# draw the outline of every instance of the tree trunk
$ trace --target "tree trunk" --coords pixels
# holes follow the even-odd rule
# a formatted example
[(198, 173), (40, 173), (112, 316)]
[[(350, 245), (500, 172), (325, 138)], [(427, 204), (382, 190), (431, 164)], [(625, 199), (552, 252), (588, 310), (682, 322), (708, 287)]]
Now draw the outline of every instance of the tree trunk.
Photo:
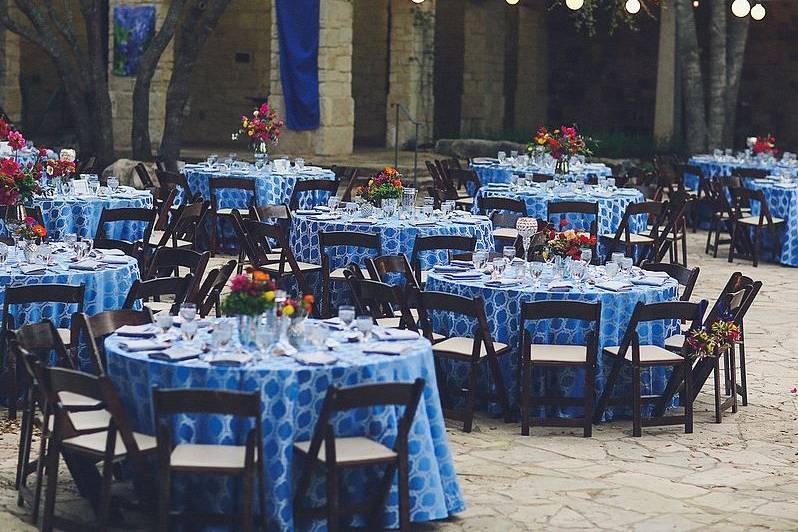
[(740, 85), (744, 59), (744, 54), (746, 46), (750, 21), (750, 16), (742, 19), (735, 17), (728, 23), (727, 34), (727, 85), (725, 120), (723, 138), (723, 144), (727, 147), (734, 147), (736, 116)]
[(174, 66), (167, 91), (166, 106), (166, 115), (163, 135), (160, 147), (160, 155), (170, 169), (176, 168), (182, 142), (181, 134), (189, 97), (189, 87), (191, 74), (200, 52), (208, 37), (215, 27), (219, 19), (229, 4), (231, 0), (214, 0), (191, 6), (181, 24), (180, 31), (176, 39)]
[(727, 15), (728, 5), (726, 0), (712, 0), (710, 30), (709, 77), (707, 141), (707, 149), (711, 150), (722, 147), (723, 135), (725, 127), (726, 98), (727, 94)]
[(680, 55), (682, 62), (682, 72), (685, 126), (685, 133), (688, 150), (692, 153), (705, 152), (707, 138), (705, 96), (700, 63), (700, 59), (693, 8), (690, 0), (676, 0), (677, 28)]
[(152, 160), (151, 141), (149, 129), (150, 91), (152, 78), (162, 55), (174, 35), (176, 26), (187, 0), (172, 0), (168, 12), (160, 29), (140, 57), (133, 92), (132, 142), (133, 158), (137, 160)]

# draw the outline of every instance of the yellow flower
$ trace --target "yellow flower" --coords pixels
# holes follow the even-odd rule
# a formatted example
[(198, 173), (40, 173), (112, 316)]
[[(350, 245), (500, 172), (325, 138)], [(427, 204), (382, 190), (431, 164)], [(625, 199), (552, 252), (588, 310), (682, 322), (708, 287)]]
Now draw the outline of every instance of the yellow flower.
[(248, 132), (248, 136), (252, 137), (254, 133), (252, 130), (249, 130)]
[(542, 145), (545, 143), (545, 139), (544, 138), (540, 138), (537, 140), (537, 144)]
[(270, 302), (274, 300), (275, 298), (275, 292), (273, 291), (268, 291), (264, 293), (264, 299), (268, 302)]
[(294, 312), (295, 310), (293, 306), (291, 305), (285, 305), (283, 309), (283, 314), (287, 316), (291, 316)]

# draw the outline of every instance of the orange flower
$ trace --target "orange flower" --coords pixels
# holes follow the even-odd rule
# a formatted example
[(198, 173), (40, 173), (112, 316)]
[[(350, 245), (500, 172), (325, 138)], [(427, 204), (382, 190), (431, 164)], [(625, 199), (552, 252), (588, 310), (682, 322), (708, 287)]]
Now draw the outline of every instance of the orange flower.
[(269, 280), (269, 276), (268, 274), (264, 272), (259, 270), (254, 270), (253, 275), (254, 280), (264, 282)]
[(314, 303), (315, 301), (315, 296), (311, 294), (306, 294), (303, 298), (304, 301), (308, 303)]
[(45, 237), (47, 234), (46, 228), (41, 225), (38, 225), (34, 226), (33, 231), (40, 237)]

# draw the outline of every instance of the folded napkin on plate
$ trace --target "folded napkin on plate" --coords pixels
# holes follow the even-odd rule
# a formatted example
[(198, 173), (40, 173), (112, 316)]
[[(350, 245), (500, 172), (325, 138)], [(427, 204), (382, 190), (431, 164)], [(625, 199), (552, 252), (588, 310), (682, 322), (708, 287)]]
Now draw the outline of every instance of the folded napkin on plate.
[(122, 250), (116, 249), (101, 249), (103, 250), (98, 250), (96, 251), (100, 251), (103, 256), (125, 256), (125, 254)]
[(471, 218), (456, 218), (451, 221), (454, 223), (469, 225), (474, 225), (478, 224), (480, 220), (475, 219)]
[(199, 348), (190, 346), (172, 346), (162, 351), (148, 354), (148, 357), (154, 359), (159, 360), (174, 361), (176, 362), (198, 358), (202, 352)]
[(503, 278), (498, 279), (493, 279), (489, 280), (484, 283), (486, 286), (495, 287), (504, 287), (515, 286), (521, 283), (518, 279)]
[(346, 327), (339, 317), (335, 317), (323, 320), (321, 323), (330, 328), (338, 330), (342, 330)]
[(46, 267), (44, 265), (36, 264), (21, 264), (19, 267), (21, 272), (26, 275), (37, 274), (42, 273), (46, 271)]
[(339, 220), (340, 216), (336, 214), (319, 214), (321, 215), (311, 216), (310, 219), (314, 221), (332, 221)]
[(630, 290), (634, 286), (630, 283), (625, 281), (603, 281), (595, 284), (596, 287), (611, 291), (617, 292)]
[(434, 267), (434, 271), (439, 272), (461, 272), (473, 268), (470, 264), (466, 266), (452, 265), (453, 264), (446, 265), (440, 264), (435, 266)]
[(100, 264), (95, 260), (90, 259), (86, 259), (81, 261), (69, 264), (69, 268), (71, 269), (87, 271), (94, 271), (100, 268)]
[(668, 278), (666, 277), (661, 277), (646, 276), (638, 278), (632, 278), (631, 282), (636, 285), (651, 286), (662, 286), (667, 282)]
[(481, 271), (477, 270), (471, 270), (469, 271), (457, 271), (450, 273), (444, 273), (443, 277), (454, 280), (477, 280), (482, 279), (483, 275)]
[(292, 358), (304, 365), (327, 365), (335, 363), (338, 359), (333, 356), (324, 352), (318, 351), (319, 352), (303, 353), (297, 353), (292, 356)]
[(171, 346), (170, 342), (157, 340), (158, 339), (141, 339), (137, 340), (126, 340), (119, 343), (120, 348), (128, 352), (147, 351), (153, 351), (162, 350)]
[(666, 272), (662, 271), (639, 270), (642, 274), (643, 275), (647, 277), (654, 277), (667, 279), (670, 277)]
[(119, 328), (115, 331), (119, 336), (134, 337), (152, 337), (158, 334), (159, 330), (154, 324), (144, 324), (142, 325), (125, 325)]
[(113, 255), (111, 256), (104, 256), (99, 259), (99, 262), (106, 264), (117, 265), (125, 265), (130, 262), (128, 258), (124, 256), (119, 256)]
[(374, 337), (381, 341), (412, 341), (420, 339), (419, 333), (411, 330), (403, 329), (381, 329), (377, 328), (372, 333)]
[(326, 206), (322, 205), (319, 205), (313, 208), (317, 211), (325, 212), (329, 212), (330, 210), (330, 208)]
[(292, 356), (298, 352), (296, 348), (281, 341), (274, 345), (273, 354), (277, 356), (285, 356), (283, 355)]
[(393, 344), (382, 344), (380, 345), (372, 346), (364, 348), (363, 353), (368, 354), (378, 354), (394, 356), (400, 355), (404, 353), (407, 348), (406, 346)]
[(248, 363), (252, 358), (251, 354), (238, 351), (240, 352), (229, 352), (214, 354), (210, 362), (211, 365), (222, 366), (239, 366)]
[(557, 292), (558, 291), (564, 292), (569, 291), (574, 288), (573, 283), (566, 281), (551, 281), (548, 286), (548, 290)]
[(460, 260), (451, 260), (450, 263), (451, 266), (458, 266), (468, 268), (472, 268), (474, 264), (470, 261)]
[(297, 214), (304, 215), (309, 215), (318, 214), (318, 211), (315, 209), (300, 209), (294, 212)]
[(378, 222), (375, 218), (355, 218), (351, 220), (352, 225), (353, 224), (373, 224)]
[(410, 225), (416, 227), (427, 227), (434, 226), (438, 223), (437, 222), (433, 220), (429, 220), (425, 221), (412, 221), (411, 220)]

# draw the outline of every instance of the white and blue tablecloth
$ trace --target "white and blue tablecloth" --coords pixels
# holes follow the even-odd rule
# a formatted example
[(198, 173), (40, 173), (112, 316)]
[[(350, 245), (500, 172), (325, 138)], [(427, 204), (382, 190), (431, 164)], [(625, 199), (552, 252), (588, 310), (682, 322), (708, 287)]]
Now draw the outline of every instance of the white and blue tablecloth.
[[(133, 283), (140, 275), (137, 263), (134, 258), (128, 258), (126, 265), (106, 265), (95, 271), (85, 271), (70, 268), (70, 262), (65, 258), (67, 254), (54, 254), (55, 263), (41, 273), (26, 275), (19, 270), (17, 257), (14, 251), (10, 249), (10, 257), (5, 267), (0, 269), (0, 305), (3, 304), (6, 287), (50, 284), (85, 285), (84, 312), (92, 316), (103, 311), (121, 308)], [(14, 317), (16, 326), (37, 322), (48, 318), (58, 327), (69, 328), (71, 321), (71, 316), (77, 309), (75, 305), (69, 305), (50, 303), (27, 305), (15, 305), (10, 308), (10, 314)]]
[[(519, 403), (519, 347), (521, 339), (520, 307), (522, 302), (567, 300), (602, 304), (601, 325), (596, 375), (596, 398), (602, 394), (612, 363), (600, 353), (604, 347), (619, 345), (637, 302), (652, 303), (677, 300), (677, 282), (672, 279), (661, 287), (636, 286), (630, 291), (614, 292), (594, 287), (566, 292), (548, 291), (545, 276), (540, 288), (525, 284), (504, 288), (486, 287), (483, 281), (448, 280), (438, 273), (430, 273), (425, 290), (451, 293), (469, 298), (480, 297), (484, 298), (487, 320), (493, 340), (509, 345), (513, 352), (501, 357), (502, 372), (512, 406)], [(544, 369), (532, 375), (535, 395), (580, 397), (584, 392), (584, 375), (580, 369)], [(582, 321), (556, 319), (540, 321), (529, 325), (533, 343), (566, 344), (584, 344), (588, 330)], [(436, 332), (450, 336), (472, 336), (474, 323), (465, 317), (445, 313), (434, 313), (432, 326)], [(651, 322), (637, 327), (642, 343), (662, 345), (666, 337), (678, 333), (678, 324), (669, 322)], [(664, 369), (643, 369), (643, 394), (662, 393), (670, 373)], [(468, 368), (463, 364), (449, 363), (447, 378), (452, 385), (450, 389), (460, 389), (465, 382)], [(624, 369), (612, 396), (629, 396), (631, 392), (631, 375)], [(480, 378), (482, 389), (494, 386), (487, 370)], [(547, 415), (582, 415), (572, 409), (552, 410)], [(604, 419), (611, 419), (621, 413), (608, 406)]]
[[(358, 344), (349, 344), (333, 353), (338, 362), (324, 366), (306, 366), (288, 357), (271, 357), (240, 367), (213, 366), (198, 360), (174, 363), (151, 360), (146, 354), (121, 352), (118, 338), (113, 336), (106, 340), (108, 371), (137, 430), (155, 435), (150, 387), (171, 388), (210, 388), (260, 393), (261, 399), (268, 530), (322, 529), (320, 521), (297, 527), (293, 519), (293, 498), (298, 469), (305, 461), (294, 460), (292, 447), (295, 442), (310, 440), (328, 387), (332, 385), (342, 387), (381, 382), (411, 382), (418, 377), (426, 380), (426, 386), (409, 434), (409, 476), (411, 521), (420, 522), (445, 518), (465, 508), (449, 448), (436, 382), (431, 346), (424, 339), (409, 343), (406, 351), (400, 356), (364, 355)], [(179, 475), (173, 481), (173, 505), (197, 511), (229, 511), (240, 506), (240, 488), (228, 477)], [(179, 416), (173, 422), (174, 443), (243, 444), (250, 426), (214, 416)], [(342, 436), (365, 436), (390, 446), (394, 443), (400, 411), (391, 407), (368, 410), (357, 410), (332, 417), (336, 434)], [(357, 468), (341, 482), (352, 495), (340, 494), (344, 502), (373, 493), (382, 470)], [(398, 494), (394, 483), (384, 517), (385, 528), (398, 528)], [(324, 477), (317, 477), (312, 485), (310, 504), (320, 504), (324, 499)]]
[[(533, 166), (515, 167), (509, 164), (499, 164), (498, 161), (494, 163), (475, 163), (470, 166), (478, 175), (482, 185), (493, 183), (509, 183), (512, 175), (523, 175), (529, 173), (538, 173), (550, 175), (554, 175), (553, 169), (546, 167)], [(612, 169), (600, 163), (589, 163), (578, 167), (572, 165), (572, 170), (569, 176), (569, 180), (584, 179), (591, 176), (602, 177), (612, 177)]]
[[(486, 185), (477, 192), (474, 210), (478, 210), (481, 197), (505, 197), (522, 201), (526, 204), (528, 216), (550, 220), (548, 218), (548, 202), (574, 201), (598, 203), (597, 231), (599, 235), (614, 235), (620, 226), (625, 211), (628, 205), (645, 201), (644, 195), (635, 189), (619, 189), (611, 193), (599, 191), (597, 187), (587, 186), (583, 193), (570, 192), (559, 189), (554, 190), (541, 186), (520, 187), (514, 190), (496, 185)], [(569, 222), (567, 227), (588, 232), (594, 216), (581, 214), (571, 214), (566, 217)], [(630, 230), (638, 234), (646, 231), (646, 220), (644, 216), (634, 216), (630, 222)], [(598, 251), (602, 258), (606, 255), (605, 243), (600, 238)], [(559, 220), (551, 219), (557, 227)]]
[[(141, 191), (130, 188), (111, 196), (72, 196), (36, 197), (31, 200), (31, 205), (40, 207), (49, 238), (53, 240), (62, 240), (67, 233), (75, 233), (82, 237), (94, 238), (103, 209), (132, 208), (152, 208), (153, 204), (152, 194), (148, 191)], [(144, 226), (142, 222), (113, 222), (106, 227), (108, 238), (120, 240), (135, 241), (143, 238)]]
[[(486, 218), (477, 218), (477, 223), (458, 223), (452, 220), (439, 220), (434, 225), (422, 226), (413, 226), (410, 221), (394, 219), (388, 220), (381, 219), (374, 223), (352, 223), (341, 220), (333, 221), (317, 221), (307, 215), (293, 214), (290, 241), (292, 251), (299, 261), (315, 264), (321, 264), (318, 232), (343, 231), (374, 233), (380, 234), (381, 255), (405, 254), (410, 262), (416, 237), (444, 235), (471, 236), (476, 237), (476, 249), (491, 251), (495, 249), (492, 233), (492, 223)], [(376, 256), (373, 250), (340, 246), (327, 249), (331, 269), (344, 267), (353, 262), (365, 267), (365, 259)], [(422, 269), (428, 269), (437, 264), (446, 264), (449, 260), (448, 253), (444, 251), (427, 251), (419, 254)], [(331, 307), (349, 303), (349, 292), (347, 287), (337, 286)], [(321, 275), (309, 273), (306, 277), (310, 286), (314, 288), (316, 294), (321, 294)]]
[[(776, 229), (780, 232), (781, 247), (780, 257), (772, 257), (779, 263), (791, 266), (798, 266), (798, 183), (784, 183), (774, 180), (746, 180), (746, 186), (754, 190), (762, 190), (772, 217), (783, 218), (786, 222)], [(772, 240), (766, 228), (762, 232), (765, 242), (768, 246), (772, 245)], [(758, 202), (752, 202), (752, 215), (758, 216), (760, 211)]]
[[(733, 170), (741, 168), (747, 168), (765, 170), (775, 175), (787, 175), (794, 176), (798, 175), (798, 164), (780, 161), (776, 162), (762, 162), (754, 159), (747, 161), (743, 159), (733, 158), (727, 157), (717, 158), (711, 155), (696, 155), (688, 160), (689, 164), (700, 168), (705, 178), (730, 176)], [(687, 173), (684, 177), (684, 185), (693, 190), (698, 190), (699, 184), (699, 176), (695, 176)]]
[[(305, 180), (335, 180), (335, 174), (330, 170), (326, 170), (319, 167), (307, 167), (301, 172), (291, 171), (279, 174), (276, 170), (258, 171), (251, 165), (245, 164), (239, 169), (229, 170), (211, 169), (202, 163), (197, 165), (187, 165), (184, 170), (192, 195), (199, 194), (206, 200), (210, 200), (209, 180), (216, 178), (237, 178), (250, 179), (256, 181), (256, 204), (261, 205), (287, 204), (297, 182)], [(245, 190), (221, 189), (216, 192), (219, 208), (235, 208), (245, 212), (252, 202), (252, 193)], [(230, 223), (219, 222), (218, 232), (220, 245), (225, 249), (237, 249), (236, 236)], [(300, 208), (307, 208), (317, 205), (326, 204), (329, 194), (325, 193), (308, 193), (300, 197)], [(178, 194), (177, 205), (184, 202), (183, 194)]]

